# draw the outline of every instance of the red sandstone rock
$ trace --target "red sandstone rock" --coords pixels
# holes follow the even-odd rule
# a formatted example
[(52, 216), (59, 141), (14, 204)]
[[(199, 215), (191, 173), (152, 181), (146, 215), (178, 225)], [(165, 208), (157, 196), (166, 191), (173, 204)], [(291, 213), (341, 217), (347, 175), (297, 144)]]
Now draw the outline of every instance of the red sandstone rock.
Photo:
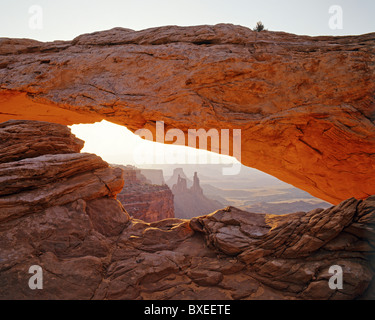
[[(254, 214), (230, 208), (190, 220), (168, 219), (152, 223), (130, 218), (120, 203), (113, 198), (123, 186), (123, 171), (109, 167), (95, 155), (79, 154), (59, 154), (57, 148), (55, 154), (2, 163), (1, 168), (3, 182), (0, 197), (0, 299), (336, 299), (373, 298), (373, 259), (375, 248), (375, 196), (362, 200), (350, 199), (335, 207), (285, 215)], [(328, 288), (328, 267), (334, 264), (342, 266), (344, 273), (344, 289), (335, 291)], [(32, 265), (40, 265), (43, 271), (43, 290), (30, 290), (27, 284), (30, 276), (27, 269)], [(36, 128), (42, 124), (23, 120), (18, 125), (28, 129), (38, 142), (45, 133)], [(23, 129), (15, 131), (9, 138), (17, 140)], [(24, 187), (12, 177), (17, 174), (25, 183)], [(53, 131), (61, 130), (62, 126), (51, 124)], [(2, 129), (15, 124), (9, 122), (0, 125)], [(12, 187), (7, 193), (3, 185)], [(67, 146), (60, 146), (65, 151)]]
[[(152, 222), (175, 217), (174, 204), (174, 197), (172, 192), (166, 184), (161, 185), (153, 184), (141, 173), (141, 170), (130, 166), (119, 166), (124, 172), (124, 187), (117, 196), (117, 198), (122, 204), (130, 216), (134, 218), (143, 220), (147, 222)], [(153, 172), (149, 169), (147, 173), (151, 173), (151, 177), (160, 182), (164, 182), (164, 179), (159, 170)]]
[[(324, 210), (320, 209), (305, 213), (298, 213), (280, 216), (246, 213), (234, 208), (229, 208), (207, 216), (191, 219), (191, 225), (193, 229), (206, 234), (207, 245), (227, 254), (236, 256), (247, 265), (253, 277), (273, 288), (296, 294), (301, 298), (326, 299), (335, 297), (341, 299), (343, 294), (347, 295), (353, 299), (373, 277), (371, 257), (374, 247), (369, 246), (365, 239), (375, 239), (374, 227), (356, 229), (357, 222), (361, 216), (366, 216), (365, 220), (372, 220), (375, 212), (375, 197), (370, 197), (367, 201), (363, 202), (351, 198), (337, 206)], [(337, 292), (326, 290), (327, 282), (331, 275), (328, 272), (329, 267), (336, 264), (342, 266), (344, 273), (345, 290)], [(349, 255), (353, 256), (350, 260), (345, 260)], [(363, 211), (362, 206), (368, 208)]]
[(98, 121), (104, 118), (134, 130), (144, 127), (154, 129), (155, 120), (165, 121), (166, 129), (175, 127), (183, 130), (205, 128), (230, 129), (237, 128), (242, 130), (242, 163), (261, 170), (334, 204), (351, 197), (364, 198), (375, 193), (372, 181), (375, 172), (374, 153), (375, 148), (374, 111), (375, 74), (374, 69), (375, 37), (373, 33), (359, 36), (329, 37), (312, 37), (266, 31), (259, 33), (244, 27), (225, 24), (211, 26), (178, 27), (172, 26), (136, 31), (120, 28), (80, 36), (72, 41), (47, 43), (15, 39), (0, 39), (0, 121), (11, 119), (45, 120), (66, 124)]
[(0, 123), (0, 151), (0, 163), (15, 161), (28, 158), (33, 158), (41, 155), (56, 154), (77, 153), (83, 148), (84, 142), (74, 136), (66, 126), (53, 124), (46, 122), (37, 121), (31, 122), (27, 122), (16, 120), (11, 120), (4, 123)]

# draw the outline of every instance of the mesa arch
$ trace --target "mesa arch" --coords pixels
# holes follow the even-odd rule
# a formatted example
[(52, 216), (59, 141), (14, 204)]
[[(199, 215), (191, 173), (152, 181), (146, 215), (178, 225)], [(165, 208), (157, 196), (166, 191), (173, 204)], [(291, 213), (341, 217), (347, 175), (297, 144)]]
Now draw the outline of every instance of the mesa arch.
[(66, 124), (95, 122), (103, 119), (127, 126), (132, 131), (142, 128), (153, 129), (155, 121), (164, 121), (168, 128), (179, 128), (186, 132), (188, 128), (242, 129), (242, 163), (261, 170), (334, 204), (351, 197), (362, 199), (375, 193), (373, 178), (375, 174), (375, 33), (357, 36), (333, 37), (316, 37), (300, 36), (279, 32), (254, 32), (245, 27), (222, 24), (213, 26), (180, 27), (172, 26), (136, 31), (120, 28), (80, 36), (71, 41), (58, 41), (47, 43), (24, 39), (0, 39), (0, 122), (12, 119), (40, 120)]

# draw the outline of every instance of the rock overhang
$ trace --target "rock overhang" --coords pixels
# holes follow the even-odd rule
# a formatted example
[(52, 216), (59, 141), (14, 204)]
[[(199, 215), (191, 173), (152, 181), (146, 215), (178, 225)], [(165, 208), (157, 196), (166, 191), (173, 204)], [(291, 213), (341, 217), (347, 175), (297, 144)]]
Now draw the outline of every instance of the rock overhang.
[(255, 32), (245, 27), (222, 24), (214, 26), (179, 27), (170, 26), (137, 31), (119, 28), (80, 36), (71, 41), (63, 42), (41, 43), (30, 40), (2, 39), (0, 54), (0, 120), (21, 119), (42, 120), (66, 124), (100, 121), (104, 119), (123, 125), (134, 131), (140, 128), (155, 130), (155, 121), (163, 121), (168, 128), (178, 128), (186, 132), (188, 128), (242, 129), (241, 163), (259, 169), (334, 204), (351, 197), (364, 198), (375, 193), (371, 178), (375, 172), (374, 152), (375, 148), (374, 109), (375, 75), (374, 34), (339, 37), (307, 37), (278, 32)]

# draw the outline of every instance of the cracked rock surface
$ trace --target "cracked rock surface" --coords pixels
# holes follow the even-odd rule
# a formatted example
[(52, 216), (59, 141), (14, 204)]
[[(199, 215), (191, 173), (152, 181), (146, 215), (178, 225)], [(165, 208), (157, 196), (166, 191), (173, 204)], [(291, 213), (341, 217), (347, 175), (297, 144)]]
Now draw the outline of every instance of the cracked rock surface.
[[(14, 150), (12, 158), (4, 158), (0, 150), (0, 174), (0, 299), (333, 299), (374, 298), (375, 202), (374, 195), (364, 200), (349, 199), (334, 207), (279, 216), (246, 212), (231, 207), (191, 220), (167, 219), (152, 223), (130, 218), (115, 196), (123, 187), (122, 169), (111, 168), (96, 155), (78, 153), (84, 143), (69, 133), (69, 129), (61, 125), (35, 121), (8, 121), (0, 125), (0, 129), (9, 133), (8, 139), (15, 141), (25, 139), (32, 145), (42, 145), (46, 135), (60, 135), (64, 137), (55, 148), (39, 148), (39, 152), (29, 153), (20, 148), (20, 154)], [(343, 290), (331, 290), (327, 284), (331, 275), (328, 271), (331, 264), (343, 267)], [(31, 275), (28, 271), (31, 265), (40, 265), (43, 271), (43, 290), (30, 290), (27, 284)]]
[(106, 120), (126, 126), (132, 130), (147, 128), (154, 131), (155, 121), (165, 121), (166, 130), (178, 127), (186, 133), (188, 129), (241, 129), (241, 163), (259, 169), (335, 205), (351, 197), (363, 199), (375, 193), (375, 186), (371, 178), (375, 175), (375, 100), (375, 34), (338, 37), (323, 36), (313, 37), (266, 31), (256, 32), (244, 27), (227, 24), (186, 27), (169, 26), (137, 31), (122, 28), (82, 35), (71, 41), (58, 41), (47, 43), (23, 39), (0, 39), (0, 121), (15, 119), (40, 120), (68, 124)]

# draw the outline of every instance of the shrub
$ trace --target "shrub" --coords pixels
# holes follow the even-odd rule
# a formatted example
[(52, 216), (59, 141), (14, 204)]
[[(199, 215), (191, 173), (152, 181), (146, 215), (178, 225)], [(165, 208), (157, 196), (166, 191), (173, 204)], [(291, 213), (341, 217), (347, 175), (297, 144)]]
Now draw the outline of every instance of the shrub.
[(260, 20), (259, 22), (257, 22), (256, 26), (253, 30), (258, 32), (262, 32), (260, 31), (264, 30), (264, 26), (262, 22)]

